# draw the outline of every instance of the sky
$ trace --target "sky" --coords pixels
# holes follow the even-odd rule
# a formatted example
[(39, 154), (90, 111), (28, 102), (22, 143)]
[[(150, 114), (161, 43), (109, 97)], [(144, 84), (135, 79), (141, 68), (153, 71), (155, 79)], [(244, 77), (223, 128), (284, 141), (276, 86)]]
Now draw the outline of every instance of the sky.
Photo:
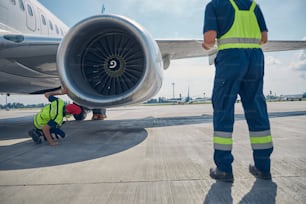
[[(161, 1), (151, 0), (72, 0), (38, 0), (70, 27), (83, 19), (100, 13), (103, 4), (105, 8), (105, 13), (119, 14), (131, 18), (140, 24), (152, 34), (153, 38), (158, 39), (202, 39), (202, 31), (205, 5), (210, 1), (206, 0), (165, 0)], [(171, 61), (170, 67), (164, 73), (164, 83), (159, 93), (155, 97), (163, 96), (168, 97), (173, 97), (173, 87), (175, 97), (179, 97), (179, 94), (186, 97), (189, 87), (190, 97), (211, 97), (214, 74), (214, 66), (208, 65), (208, 57), (201, 58), (176, 60)], [(267, 95), (271, 92), (276, 95), (295, 94), (306, 92), (306, 50), (300, 51), (291, 51), (283, 52), (265, 53), (266, 64), (265, 75), (264, 94)], [(264, 14), (269, 31), (269, 40), (306, 40), (306, 0), (293, 0), (289, 1), (281, 0), (257, 0)], [(29, 103), (33, 97), (15, 96), (13, 95), (8, 98), (8, 102), (18, 101), (22, 97), (23, 103)], [(5, 96), (0, 96), (0, 104), (5, 103)], [(36, 103), (45, 102), (42, 96)]]

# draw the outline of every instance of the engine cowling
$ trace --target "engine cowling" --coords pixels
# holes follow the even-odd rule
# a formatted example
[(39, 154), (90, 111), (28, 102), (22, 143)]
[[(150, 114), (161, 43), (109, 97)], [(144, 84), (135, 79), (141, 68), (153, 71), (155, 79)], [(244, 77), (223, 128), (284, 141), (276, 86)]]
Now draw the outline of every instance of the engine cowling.
[(57, 55), (57, 62), (60, 78), (63, 84), (69, 91), (69, 96), (78, 104), (91, 108), (106, 107), (137, 103), (147, 100), (156, 94), (161, 88), (163, 77), (163, 63), (159, 48), (156, 42), (147, 31), (135, 22), (127, 18), (116, 15), (101, 15), (88, 18), (80, 22), (70, 29), (63, 39), (59, 47)]

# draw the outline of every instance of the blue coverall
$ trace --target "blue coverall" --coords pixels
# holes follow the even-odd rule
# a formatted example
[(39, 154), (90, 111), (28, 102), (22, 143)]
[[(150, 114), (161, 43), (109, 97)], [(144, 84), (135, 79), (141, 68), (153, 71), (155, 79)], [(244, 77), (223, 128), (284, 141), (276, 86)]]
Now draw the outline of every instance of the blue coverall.
[[(213, 90), (212, 100), (214, 112), (213, 116), (214, 132), (214, 140), (220, 136), (231, 140), (232, 138), (234, 119), (234, 107), (238, 94), (240, 95), (250, 133), (250, 138), (251, 142), (261, 137), (271, 137), (270, 128), (265, 98), (263, 92), (264, 62), (264, 56), (261, 49), (232, 48), (230, 49), (219, 50), (215, 62), (216, 69)], [(235, 10), (229, 0), (213, 0), (206, 6), (203, 33), (212, 30), (217, 31), (217, 39), (229, 31), (233, 23)], [(232, 173), (232, 163), (234, 159), (232, 152), (232, 142), (227, 146), (218, 145), (214, 142), (214, 161), (218, 169), (225, 172)], [(263, 172), (270, 172), (270, 156), (273, 150), (272, 142), (264, 145), (252, 145), (254, 162), (257, 169)], [(267, 31), (267, 29), (263, 15), (257, 4), (254, 11), (261, 32)], [(250, 8), (252, 1), (244, 0), (235, 0), (236, 4), (240, 10), (247, 10)]]

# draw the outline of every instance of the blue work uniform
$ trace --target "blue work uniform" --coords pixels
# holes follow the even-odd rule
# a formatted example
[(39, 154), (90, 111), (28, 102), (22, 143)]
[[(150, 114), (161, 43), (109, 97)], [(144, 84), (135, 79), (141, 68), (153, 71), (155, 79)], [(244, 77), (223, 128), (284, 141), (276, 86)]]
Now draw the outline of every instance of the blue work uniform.
[(216, 67), (213, 91), (212, 100), (214, 112), (213, 116), (214, 134), (214, 161), (218, 169), (225, 172), (232, 173), (232, 163), (234, 159), (232, 152), (232, 138), (234, 119), (234, 108), (238, 93), (240, 95), (246, 118), (249, 129), (250, 140), (253, 151), (253, 157), (256, 168), (263, 172), (270, 172), (270, 156), (273, 150), (272, 138), (271, 136), (270, 127), (265, 98), (263, 92), (264, 62), (264, 56), (259, 44), (260, 39), (242, 39), (238, 36), (227, 39), (221, 39), (230, 32), (234, 34), (232, 27), (235, 29), (248, 29), (242, 28), (236, 23), (239, 19), (235, 18), (235, 14), (242, 10), (251, 11), (252, 15), (255, 14), (254, 20), (258, 30), (255, 36), (261, 35), (262, 32), (267, 30), (264, 18), (259, 6), (254, 3), (250, 0), (213, 0), (206, 6), (203, 33), (212, 30), (216, 31), (219, 45), (219, 50), (215, 62)]

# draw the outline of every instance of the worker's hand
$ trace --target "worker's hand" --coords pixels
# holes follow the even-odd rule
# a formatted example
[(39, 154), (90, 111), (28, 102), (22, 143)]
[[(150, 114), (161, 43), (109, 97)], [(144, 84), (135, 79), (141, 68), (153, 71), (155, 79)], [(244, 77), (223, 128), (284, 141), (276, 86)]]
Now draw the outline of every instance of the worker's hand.
[(58, 144), (58, 142), (54, 141), (48, 144), (51, 146), (57, 146)]
[(210, 48), (206, 46), (206, 45), (203, 41), (202, 46), (202, 48), (206, 50), (209, 50)]
[(51, 95), (50, 92), (46, 92), (44, 95), (48, 100), (50, 95)]
[(208, 50), (214, 47), (215, 45), (216, 40), (216, 36), (217, 34), (215, 30), (210, 30), (206, 32), (203, 35), (203, 40), (202, 47), (207, 50)]
[(55, 141), (53, 139), (51, 136), (50, 131), (50, 127), (48, 124), (42, 127), (42, 132), (43, 130), (44, 135), (46, 138), (50, 146), (55, 146), (59, 144)]
[(68, 94), (68, 89), (64, 87), (64, 88), (61, 89), (61, 94)]
[(61, 95), (68, 94), (68, 89), (66, 88), (62, 88), (62, 89), (54, 91), (46, 92), (44, 95), (48, 100), (49, 96), (54, 95)]

